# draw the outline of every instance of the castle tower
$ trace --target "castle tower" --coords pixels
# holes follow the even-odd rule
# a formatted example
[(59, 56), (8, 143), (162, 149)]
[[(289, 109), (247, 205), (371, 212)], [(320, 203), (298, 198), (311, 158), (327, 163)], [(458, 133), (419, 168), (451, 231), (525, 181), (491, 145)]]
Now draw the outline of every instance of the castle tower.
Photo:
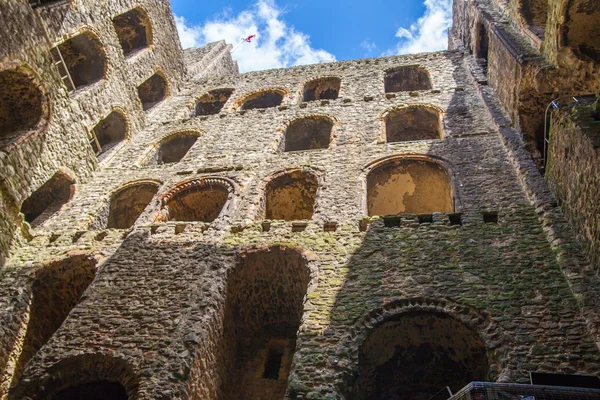
[[(0, 398), (5, 399), (390, 399), (395, 398), (428, 399), (442, 391), (493, 393), (500, 381), (513, 395), (542, 397), (530, 383), (530, 373), (596, 375), (600, 366), (598, 343), (598, 278), (583, 241), (576, 237), (542, 175), (526, 125), (536, 126), (547, 91), (526, 95), (528, 86), (545, 80), (530, 73), (547, 64), (557, 80), (565, 67), (592, 71), (577, 81), (577, 89), (593, 91), (598, 81), (593, 39), (566, 50), (552, 47), (538, 8), (523, 4), (518, 18), (516, 5), (456, 0), (449, 51), (339, 62), (239, 74), (225, 41), (182, 52), (167, 0), (67, 0), (33, 2), (0, 0), (2, 20), (9, 27), (0, 34), (1, 253), (0, 286)], [(572, 396), (598, 399), (599, 392), (573, 389)], [(535, 57), (511, 51), (516, 44), (526, 47)], [(563, 66), (573, 54), (582, 58), (580, 65)], [(24, 25), (31, 28), (28, 35), (15, 35)], [(565, 122), (564, 132), (582, 130)], [(557, 81), (566, 88), (570, 77)]]

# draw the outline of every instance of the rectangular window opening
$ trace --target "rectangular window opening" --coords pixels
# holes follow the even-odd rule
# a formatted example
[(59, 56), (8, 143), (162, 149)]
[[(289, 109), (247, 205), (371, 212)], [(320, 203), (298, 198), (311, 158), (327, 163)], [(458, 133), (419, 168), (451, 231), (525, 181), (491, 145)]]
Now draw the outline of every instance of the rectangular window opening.
[(449, 222), (451, 226), (462, 226), (462, 214), (458, 213), (454, 213), (452, 214), (448, 214), (448, 216)]
[(384, 224), (385, 227), (390, 228), (398, 227), (400, 226), (401, 218), (398, 216), (387, 216), (383, 218)]
[(484, 223), (492, 223), (497, 224), (498, 222), (498, 212), (484, 212), (483, 215), (483, 219)]
[(419, 224), (430, 223), (434, 222), (433, 221), (433, 215), (431, 214), (423, 214), (418, 216), (418, 220)]
[(283, 355), (283, 348), (271, 347), (268, 352), (267, 357), (264, 368), (263, 377), (264, 379), (268, 379), (279, 380), (279, 373), (281, 368)]

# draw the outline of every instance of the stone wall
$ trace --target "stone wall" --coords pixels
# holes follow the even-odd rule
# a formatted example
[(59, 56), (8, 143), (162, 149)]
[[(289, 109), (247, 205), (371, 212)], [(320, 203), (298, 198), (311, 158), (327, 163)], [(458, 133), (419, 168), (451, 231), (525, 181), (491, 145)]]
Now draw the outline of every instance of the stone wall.
[(600, 203), (598, 199), (600, 188), (600, 161), (599, 157), (600, 141), (600, 130), (598, 122), (599, 117), (594, 114), (594, 108), (592, 104), (581, 106), (567, 106), (553, 113), (550, 135), (549, 154), (546, 177), (551, 188), (554, 192), (567, 218), (572, 225), (597, 271), (600, 267)]
[[(479, 52), (483, 36), (488, 38), (487, 67), (483, 67), (479, 77), (480, 82), (489, 79), (489, 83), (497, 93), (506, 114), (510, 116), (512, 125), (521, 131), (528, 145), (528, 149), (536, 157), (540, 157), (543, 149), (544, 121), (544, 111), (551, 100), (560, 97), (592, 93), (598, 90), (600, 67), (596, 60), (572, 48), (565, 40), (563, 33), (572, 25), (584, 20), (598, 12), (600, 5), (589, 1), (586, 5), (569, 5), (568, 0), (485, 0), (481, 1), (454, 1), (453, 6), (453, 26), (449, 35), (449, 48), (465, 48), (478, 59), (484, 57)], [(597, 29), (586, 26), (581, 32), (581, 40), (593, 47), (598, 35)], [(482, 37), (482, 27), (486, 31)], [(543, 168), (541, 161), (538, 165)]]
[[(0, 171), (3, 200), (0, 214), (4, 215), (0, 240), (0, 261), (6, 257), (14, 246), (23, 244), (29, 234), (30, 229), (19, 214), (21, 203), (62, 168), (78, 183), (85, 182), (97, 167), (98, 162), (89, 144), (88, 132), (115, 109), (122, 110), (128, 122), (128, 138), (134, 137), (148, 122), (137, 95), (136, 87), (157, 70), (162, 71), (168, 79), (171, 94), (176, 94), (185, 75), (182, 53), (168, 2), (164, 0), (125, 1), (117, 0), (99, 3), (92, 0), (78, 0), (54, 2), (32, 9), (26, 0), (13, 1), (3, 0), (2, 5), (2, 20), (5, 27), (0, 34), (0, 71), (24, 70), (43, 94), (43, 116), (40, 124), (10, 141), (2, 143), (0, 151)], [(103, 78), (97, 82), (69, 93), (50, 54), (50, 49), (83, 32), (100, 41), (101, 57), (107, 59)], [(151, 27), (150, 46), (125, 58), (112, 19), (136, 7), (146, 11)], [(28, 34), (16, 34), (26, 26)]]
[[(279, 268), (307, 267), (309, 277), (293, 354), (285, 398), (350, 398), (357, 381), (361, 349), (375, 327), (410, 316), (449, 319), (485, 345), (484, 380), (527, 383), (530, 371), (594, 374), (600, 366), (600, 353), (596, 345), (598, 281), (568, 237), (572, 235), (519, 137), (502, 112), (498, 99), (463, 50), (428, 54), (342, 62), (192, 80), (182, 90), (147, 112), (148, 125), (112, 154), (90, 178), (79, 185), (71, 201), (33, 232), (33, 239), (10, 258), (0, 277), (0, 308), (4, 320), (0, 364), (4, 397), (41, 399), (65, 385), (104, 380), (120, 382), (132, 399), (224, 399), (232, 383), (231, 316), (227, 288), (245, 256), (259, 251), (293, 254), (273, 259)], [(18, 382), (12, 379), (35, 296), (32, 286), (35, 271), (75, 253), (96, 259), (96, 277), (60, 328), (26, 366)], [(452, 189), (453, 212), (367, 217), (367, 175), (376, 168), (397, 159), (434, 163), (448, 172)], [(265, 187), (285, 171), (305, 171), (316, 178), (318, 186), (312, 219), (297, 221), (264, 221)], [(165, 207), (179, 192), (217, 183), (227, 190), (227, 202), (214, 222), (165, 221)], [(442, 139), (386, 143), (386, 117), (391, 110), (425, 105), (441, 112)], [(155, 184), (159, 189), (131, 229), (95, 229), (114, 196), (135, 183)], [(285, 131), (298, 117), (326, 117), (335, 122), (328, 148), (284, 152)], [(430, 74), (431, 90), (385, 93), (385, 72), (396, 67), (418, 65)], [(255, 380), (246, 384), (246, 399), (279, 389), (282, 382), (263, 376), (265, 350), (243, 355), (246, 361), (239, 369)], [(166, 164), (146, 163), (167, 137), (193, 131), (200, 136), (180, 162)], [(338, 99), (303, 102), (304, 83), (323, 77), (339, 77), (341, 82)], [(206, 92), (221, 88), (235, 89), (218, 114), (195, 117), (196, 103)], [(285, 94), (279, 107), (241, 111), (244, 100), (267, 88)], [(291, 309), (280, 296), (300, 290), (284, 273), (278, 276), (279, 294), (261, 302), (266, 311)], [(260, 296), (270, 275), (262, 273), (248, 279)], [(252, 309), (242, 316), (260, 320), (259, 313)], [(454, 351), (449, 344), (439, 355)]]

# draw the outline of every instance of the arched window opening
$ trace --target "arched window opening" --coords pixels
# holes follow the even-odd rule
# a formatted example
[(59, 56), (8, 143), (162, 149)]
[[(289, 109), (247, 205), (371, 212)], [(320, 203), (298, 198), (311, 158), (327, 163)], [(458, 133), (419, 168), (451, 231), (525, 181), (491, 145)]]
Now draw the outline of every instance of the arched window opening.
[(452, 191), (449, 174), (439, 163), (415, 159), (405, 159), (401, 158), (384, 163), (372, 170), (367, 177), (367, 207), (369, 216), (408, 213), (417, 214), (439, 212), (453, 212), (453, 206)]
[(114, 111), (101, 121), (93, 128), (91, 144), (99, 160), (103, 159), (120, 143), (126, 138), (128, 126), (126, 119), (121, 113)]
[(141, 101), (143, 110), (146, 111), (152, 108), (162, 101), (166, 96), (168, 87), (165, 79), (161, 74), (156, 73), (141, 84), (138, 88), (138, 94)]
[(431, 89), (431, 84), (429, 75), (427, 71), (417, 66), (405, 66), (403, 67), (395, 68), (386, 72), (384, 82), (385, 92), (389, 93), (407, 91), (412, 91), (427, 90)]
[(17, 69), (9, 69), (0, 72), (0, 111), (0, 143), (6, 140), (10, 140), (15, 138), (29, 130), (33, 129), (37, 126), (41, 119), (43, 110), (43, 94), (39, 87), (25, 74)]
[(179, 162), (184, 158), (191, 148), (198, 140), (198, 135), (194, 133), (189, 133), (185, 134), (182, 134), (169, 138), (161, 144), (153, 156), (146, 165), (159, 165)]
[(522, 0), (520, 10), (522, 17), (532, 33), (541, 39), (544, 39), (548, 8), (548, 0)]
[(441, 139), (441, 123), (440, 112), (434, 108), (416, 106), (418, 107), (407, 107), (391, 111), (385, 118), (386, 137), (387, 143), (396, 142), (420, 140)]
[(314, 80), (307, 83), (304, 85), (303, 101), (308, 102), (318, 100), (333, 100), (337, 99), (340, 90), (341, 82), (340, 78), (335, 78), (323, 78)]
[(105, 209), (101, 212), (96, 221), (91, 228), (94, 229), (128, 229), (132, 227), (157, 193), (158, 189), (158, 184), (148, 182), (131, 185), (119, 191), (113, 195)]
[(566, 44), (580, 57), (584, 59), (589, 59), (600, 64), (600, 24), (597, 22), (600, 21), (600, 2), (595, 1), (573, 0), (569, 2), (568, 15), (565, 33)]
[(120, 383), (105, 381), (98, 381), (96, 382), (86, 383), (66, 388), (55, 394), (52, 398), (54, 400), (73, 400), (77, 399), (94, 400), (128, 400), (128, 396), (125, 388)]
[(267, 108), (275, 107), (279, 106), (282, 102), (283, 98), (283, 94), (277, 91), (270, 91), (266, 92), (263, 92), (253, 96), (245, 101), (240, 110), (264, 109)]
[(488, 70), (489, 56), (489, 34), (487, 29), (484, 23), (478, 23), (476, 31), (476, 35), (475, 52), (478, 62), (485, 74)]
[(282, 175), (270, 181), (267, 186), (265, 195), (266, 207), (266, 219), (279, 220), (306, 220), (312, 218), (315, 204), (318, 187), (318, 182), (315, 176), (311, 173), (300, 171), (293, 171)]
[(60, 45), (58, 47), (74, 85), (77, 89), (94, 83), (102, 79), (105, 74), (107, 64), (107, 60), (102, 48), (100, 41), (90, 33), (82, 33), (66, 41)]
[(61, 209), (61, 207), (71, 199), (74, 189), (73, 184), (75, 182), (59, 170), (53, 177), (29, 196), (22, 204), (21, 211), (24, 215), (26, 220), (32, 227), (36, 227), (40, 225)]
[(202, 116), (215, 115), (219, 113), (232, 94), (234, 89), (218, 89), (209, 92), (200, 98), (196, 106), (195, 116)]
[(77, 304), (83, 293), (95, 278), (96, 263), (94, 259), (84, 256), (75, 256), (70, 258), (53, 263), (41, 269), (35, 278), (32, 287), (32, 298), (28, 324), (21, 352), (16, 365), (12, 385), (16, 385), (23, 370), (29, 361), (61, 326), (71, 311)]
[(486, 379), (488, 369), (485, 345), (480, 335), (454, 318), (444, 313), (422, 312), (413, 312), (392, 317), (375, 326), (360, 347), (359, 358), (359, 373), (354, 389), (353, 399), (362, 400), (406, 399), (413, 400), (427, 400), (448, 385), (454, 394), (471, 381), (482, 381)]
[(229, 197), (229, 186), (223, 182), (211, 179), (207, 179), (188, 185), (180, 191), (168, 199), (165, 204), (168, 215), (168, 220), (175, 221), (198, 221), (210, 223), (214, 221), (221, 213)]
[(285, 134), (285, 140), (284, 151), (297, 151), (319, 149), (324, 149), (328, 148), (331, 140), (331, 134), (333, 126), (333, 122), (329, 118), (321, 117), (308, 117), (294, 120), (288, 127)]
[(152, 30), (150, 20), (148, 16), (143, 10), (137, 8), (117, 16), (112, 21), (125, 56), (128, 57), (143, 49), (148, 47), (152, 38)]
[(279, 400), (283, 398), (287, 387), (287, 381), (291, 368), (296, 345), (296, 337), (303, 313), (303, 304), (310, 278), (306, 259), (298, 251), (279, 247), (274, 247), (267, 250), (248, 253), (241, 257), (237, 266), (229, 275), (227, 281), (227, 300), (225, 308), (223, 353), (230, 368), (225, 381), (223, 398), (229, 399), (268, 400)]

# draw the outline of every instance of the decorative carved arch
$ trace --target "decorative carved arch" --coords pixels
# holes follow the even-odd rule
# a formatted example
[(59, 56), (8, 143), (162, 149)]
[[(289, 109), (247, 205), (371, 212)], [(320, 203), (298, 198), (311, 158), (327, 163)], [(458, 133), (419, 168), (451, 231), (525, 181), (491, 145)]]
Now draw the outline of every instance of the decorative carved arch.
[[(158, 198), (162, 205), (162, 210), (156, 221), (162, 222), (171, 220), (186, 221), (201, 221), (203, 218), (208, 220), (203, 222), (211, 222), (217, 219), (230, 209), (235, 190), (235, 185), (229, 179), (218, 177), (207, 177), (205, 178), (193, 179), (181, 182), (172, 187), (165, 193)], [(213, 210), (206, 210), (206, 215), (199, 216), (195, 213), (181, 217), (178, 208), (178, 200), (203, 191), (217, 191), (222, 193), (217, 195), (213, 202)], [(195, 208), (196, 212), (199, 209)]]

